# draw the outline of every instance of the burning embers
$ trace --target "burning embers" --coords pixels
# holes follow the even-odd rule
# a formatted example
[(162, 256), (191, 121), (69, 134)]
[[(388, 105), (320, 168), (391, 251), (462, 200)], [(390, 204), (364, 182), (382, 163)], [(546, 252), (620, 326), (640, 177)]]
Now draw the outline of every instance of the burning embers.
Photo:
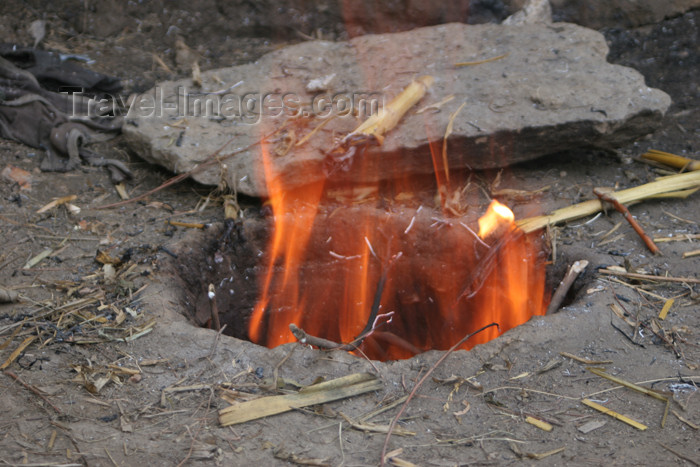
[[(503, 332), (526, 321), (532, 316), (544, 313), (544, 260), (537, 237), (525, 236), (514, 224), (512, 211), (495, 200), (479, 221), (478, 231), (466, 217), (445, 217), (427, 203), (419, 204), (418, 196), (394, 191), (392, 195), (382, 194), (377, 190), (347, 189), (344, 197), (354, 201), (342, 203), (328, 197), (321, 183), (301, 190), (288, 191), (274, 174), (268, 173), (274, 222), (269, 248), (264, 259), (267, 267), (261, 281), (261, 294), (248, 323), (251, 341), (271, 347), (297, 340), (290, 330), (291, 323), (309, 334), (342, 344), (352, 343), (371, 358), (384, 360), (406, 358), (430, 349), (447, 349), (467, 334), (495, 321)], [(465, 347), (485, 342), (497, 336), (498, 330), (493, 327), (471, 339)]]

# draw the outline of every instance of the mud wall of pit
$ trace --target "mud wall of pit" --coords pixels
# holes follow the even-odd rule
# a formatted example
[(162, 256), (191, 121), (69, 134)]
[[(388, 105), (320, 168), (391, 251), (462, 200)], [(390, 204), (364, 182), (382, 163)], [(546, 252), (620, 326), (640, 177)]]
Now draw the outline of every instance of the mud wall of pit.
[[(216, 307), (221, 325), (226, 325), (225, 334), (247, 340), (249, 320), (256, 320), (259, 333), (255, 341), (272, 347), (288, 341), (288, 323), (294, 323), (311, 334), (338, 342), (350, 342), (367, 331), (379, 313), (384, 315), (381, 330), (364, 339), (360, 347), (372, 358), (382, 360), (406, 358), (427, 350), (448, 348), (465, 335), (491, 322), (498, 322), (504, 331), (545, 310), (544, 261), (547, 255), (537, 237), (510, 233), (487, 243), (477, 238), (467, 219), (441, 218), (431, 209), (359, 205), (350, 207), (322, 207), (308, 234), (308, 245), (304, 240), (305, 234), (290, 229), (303, 223), (303, 217), (294, 211), (278, 217), (273, 229), (273, 216), (252, 216), (192, 234), (173, 248), (177, 255), (164, 266), (169, 272), (168, 287), (174, 288), (186, 316), (198, 326), (211, 327), (212, 301), (209, 296), (209, 284), (214, 286)], [(262, 283), (269, 283), (264, 313), (252, 316), (254, 307), (263, 296)], [(296, 264), (288, 264), (278, 256), (270, 270), (271, 251), (286, 252), (288, 257), (298, 257)], [(474, 344), (485, 342), (498, 335), (495, 329), (472, 340)], [(275, 234), (278, 246), (270, 247), (267, 242)]]
[(208, 284), (214, 284), (216, 292), (216, 301), (220, 314), (221, 326), (226, 325), (225, 334), (244, 340), (248, 340), (247, 323), (252, 307), (258, 298), (258, 277), (261, 272), (260, 261), (268, 239), (263, 237), (265, 218), (232, 221), (209, 226), (205, 231), (192, 232), (171, 248), (178, 257), (169, 259), (163, 266), (164, 287), (174, 290), (179, 307), (178, 311), (197, 326), (208, 327), (211, 319), (211, 302), (208, 295)]

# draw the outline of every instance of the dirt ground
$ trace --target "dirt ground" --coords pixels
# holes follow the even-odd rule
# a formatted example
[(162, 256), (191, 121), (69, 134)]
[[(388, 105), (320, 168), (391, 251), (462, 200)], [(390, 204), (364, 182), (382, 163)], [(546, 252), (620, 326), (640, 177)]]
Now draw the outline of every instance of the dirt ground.
[[(255, 465), (378, 465), (386, 434), (355, 429), (343, 416), (356, 419), (407, 394), (444, 353), (432, 351), (402, 362), (370, 362), (343, 352), (328, 353), (290, 344), (271, 350), (193, 326), (166, 270), (179, 241), (202, 242), (202, 233), (168, 225), (167, 221), (222, 223), (223, 211), (211, 188), (184, 182), (163, 190), (144, 201), (104, 211), (97, 207), (120, 200), (105, 171), (91, 167), (65, 174), (39, 172), (39, 151), (0, 139), (0, 167), (17, 166), (31, 172), (31, 190), (2, 180), (0, 189), (0, 285), (21, 294), (21, 302), (0, 305), (0, 365), (29, 338), (29, 344), (0, 377), (0, 464), (53, 465)], [(414, 434), (390, 437), (389, 450), (403, 448), (398, 458), (425, 466), (529, 464), (558, 465), (698, 465), (700, 461), (700, 400), (696, 394), (700, 376), (700, 288), (697, 284), (634, 282), (597, 273), (599, 267), (615, 265), (652, 274), (699, 278), (700, 256), (683, 258), (682, 253), (699, 248), (692, 240), (659, 243), (663, 256), (652, 256), (618, 212), (553, 228), (557, 254), (549, 276), (558, 280), (569, 263), (584, 258), (591, 264), (564, 310), (552, 316), (536, 318), (488, 344), (450, 354), (413, 396), (397, 426)], [(660, 23), (631, 30), (603, 30), (611, 45), (610, 61), (636, 68), (646, 76), (647, 84), (669, 93), (674, 102), (657, 132), (613, 154), (592, 150), (558, 154), (505, 171), (503, 187), (533, 190), (550, 185), (536, 201), (544, 212), (592, 197), (595, 186), (630, 187), (653, 180), (661, 172), (634, 159), (650, 147), (696, 158), (700, 149), (700, 59), (697, 53), (699, 10)], [(142, 90), (170, 75), (153, 61), (154, 53), (177, 71), (173, 50), (176, 32), (203, 56), (202, 69), (247, 62), (299, 36), (232, 35), (228, 30), (209, 27), (224, 12), (152, 6), (138, 25), (127, 18), (119, 28), (100, 26), (109, 12), (83, 10), (83, 2), (69, 2), (60, 10), (32, 8), (33, 2), (7, 1), (0, 9), (3, 20), (0, 40), (31, 44), (27, 24), (41, 16), (50, 24), (43, 47), (91, 56), (96, 70), (124, 78), (128, 90)], [(310, 384), (319, 377), (329, 379), (362, 372), (374, 373), (381, 382), (381, 390), (230, 427), (220, 427), (216, 413), (235, 392), (269, 394), (274, 374), (288, 383)], [(652, 237), (700, 235), (700, 205), (697, 194), (686, 199), (646, 201), (630, 209)], [(136, 175), (127, 190), (135, 196), (159, 185), (172, 174), (143, 162), (118, 139), (94, 148), (107, 156), (124, 160)], [(599, 362), (611, 375), (668, 393), (673, 400), (663, 429), (664, 403), (594, 375), (561, 351)], [(648, 426), (642, 431), (581, 404), (586, 397)], [(61, 208), (36, 213), (55, 197), (75, 194), (78, 215)], [(665, 342), (652, 332), (653, 321), (668, 298), (676, 298), (665, 320), (658, 322), (667, 337)], [(95, 258), (98, 250), (120, 260), (113, 278)], [(612, 314), (610, 305), (622, 306), (642, 326), (636, 329)], [(394, 407), (368, 420), (386, 427), (400, 409)], [(241, 199), (242, 206), (253, 216), (260, 206), (257, 200)], [(27, 269), (24, 263), (48, 248), (49, 257)], [(550, 423), (548, 432), (525, 421), (528, 416)], [(484, 172), (481, 177), (487, 184), (497, 174)], [(618, 229), (601, 242), (606, 233), (622, 221)], [(516, 215), (529, 207), (516, 204)]]

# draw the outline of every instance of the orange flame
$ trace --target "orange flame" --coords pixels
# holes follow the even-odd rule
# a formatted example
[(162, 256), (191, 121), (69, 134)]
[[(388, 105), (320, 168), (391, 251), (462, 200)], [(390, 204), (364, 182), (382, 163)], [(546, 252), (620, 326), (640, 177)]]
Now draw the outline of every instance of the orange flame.
[[(546, 307), (544, 295), (544, 266), (538, 239), (526, 236), (515, 227), (513, 212), (494, 200), (479, 222), (479, 239), (467, 224), (446, 218), (435, 221), (435, 210), (403, 206), (386, 210), (386, 200), (348, 194), (354, 203), (343, 205), (322, 202), (325, 186), (321, 183), (294, 190), (286, 189), (283, 178), (276, 174), (269, 150), (263, 146), (264, 168), (274, 220), (259, 300), (250, 317), (249, 336), (252, 341), (271, 347), (294, 341), (288, 325), (294, 323), (310, 334), (340, 343), (349, 343), (361, 334), (373, 314), (380, 316), (380, 324), (363, 340), (360, 349), (372, 358), (385, 360), (411, 357), (419, 352), (431, 349), (447, 349), (465, 335), (487, 324), (498, 322), (502, 332), (523, 323), (534, 315), (543, 314)], [(491, 328), (464, 344), (466, 349), (497, 337), (497, 329)]]
[(504, 228), (509, 228), (514, 223), (514, 214), (508, 207), (493, 199), (486, 212), (478, 221), (479, 228), (478, 235), (483, 239), (485, 239)]

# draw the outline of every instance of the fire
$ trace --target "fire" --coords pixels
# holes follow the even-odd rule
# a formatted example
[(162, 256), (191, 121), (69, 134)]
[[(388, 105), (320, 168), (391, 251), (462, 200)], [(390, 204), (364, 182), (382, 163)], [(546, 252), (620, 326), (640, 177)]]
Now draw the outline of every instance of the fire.
[[(348, 195), (349, 202), (341, 204), (325, 197), (326, 187), (321, 183), (298, 190), (289, 190), (274, 171), (268, 150), (263, 150), (273, 216), (272, 236), (264, 257), (265, 265), (260, 297), (250, 317), (249, 336), (252, 341), (271, 347), (296, 340), (288, 328), (291, 322), (310, 334), (339, 343), (353, 342), (369, 326), (376, 325), (360, 345), (360, 350), (372, 358), (383, 360), (405, 358), (430, 349), (447, 349), (465, 335), (487, 324), (498, 323), (502, 332), (523, 323), (546, 309), (544, 294), (544, 263), (538, 238), (528, 237), (515, 227), (513, 212), (495, 200), (479, 220), (478, 239), (467, 221), (441, 216), (432, 208), (398, 205), (387, 209), (385, 199), (376, 194), (367, 198)], [(499, 334), (495, 327), (466, 342), (465, 348), (493, 339)]]
[[(526, 235), (515, 226), (513, 211), (494, 200), (477, 223), (463, 216), (470, 203), (462, 203), (458, 181), (432, 152), (440, 201), (439, 208), (432, 197), (420, 198), (421, 187), (404, 180), (373, 186), (329, 186), (324, 181), (293, 190), (274, 166), (275, 150), (264, 143), (262, 147), (262, 160), (273, 216), (269, 246), (263, 257), (264, 272), (260, 278), (260, 297), (250, 316), (248, 335), (253, 342), (272, 347), (296, 340), (288, 326), (293, 323), (308, 334), (338, 343), (358, 342), (358, 350), (371, 358), (383, 360), (406, 358), (430, 349), (447, 349), (466, 335), (495, 321), (503, 332), (545, 312), (544, 265), (539, 237)], [(465, 349), (497, 337), (498, 329), (492, 327), (464, 343)], [(365, 160), (357, 155), (354, 170), (362, 171)]]
[(491, 234), (495, 234), (505, 228), (506, 229), (510, 228), (514, 222), (514, 214), (508, 207), (493, 199), (486, 212), (478, 221), (479, 229), (478, 234), (480, 238), (484, 239), (488, 238)]

